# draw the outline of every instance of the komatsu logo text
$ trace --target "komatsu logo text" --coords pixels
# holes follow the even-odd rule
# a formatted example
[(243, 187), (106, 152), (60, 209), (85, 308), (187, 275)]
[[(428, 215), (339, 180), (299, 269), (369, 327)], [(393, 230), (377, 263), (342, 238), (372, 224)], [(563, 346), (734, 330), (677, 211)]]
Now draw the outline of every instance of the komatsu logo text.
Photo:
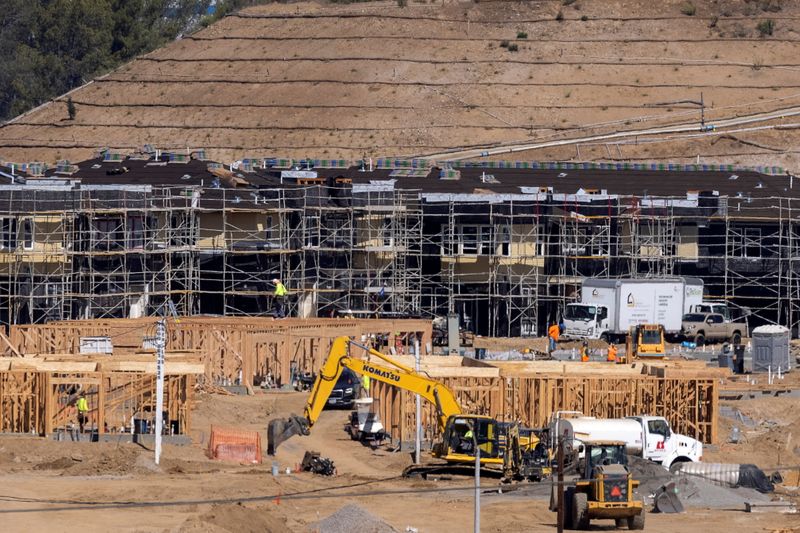
[(364, 365), (364, 371), (374, 375), (379, 376), (386, 379), (398, 382), (400, 381), (400, 376), (391, 372), (375, 368), (368, 365)]

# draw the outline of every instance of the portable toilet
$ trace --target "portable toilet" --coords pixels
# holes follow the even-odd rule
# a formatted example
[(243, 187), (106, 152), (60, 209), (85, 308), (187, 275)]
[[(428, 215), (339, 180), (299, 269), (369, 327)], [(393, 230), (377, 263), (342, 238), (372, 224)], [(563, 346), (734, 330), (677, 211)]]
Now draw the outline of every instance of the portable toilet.
[(779, 370), (783, 372), (789, 371), (793, 367), (790, 355), (790, 332), (788, 328), (777, 325), (766, 325), (752, 329), (752, 356), (753, 372), (775, 372)]

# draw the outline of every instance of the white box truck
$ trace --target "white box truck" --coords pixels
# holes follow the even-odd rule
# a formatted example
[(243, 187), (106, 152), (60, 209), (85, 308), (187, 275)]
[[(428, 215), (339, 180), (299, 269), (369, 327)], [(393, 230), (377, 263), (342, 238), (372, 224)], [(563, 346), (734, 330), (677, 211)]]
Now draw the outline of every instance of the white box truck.
[(629, 333), (631, 326), (639, 324), (662, 324), (667, 335), (676, 335), (680, 333), (683, 315), (703, 301), (703, 281), (697, 278), (679, 278), (657, 279), (610, 279), (588, 278), (583, 281), (580, 302), (567, 304), (563, 316), (564, 331), (562, 336), (567, 339), (589, 339), (618, 340)]
[(611, 440), (625, 442), (627, 452), (660, 464), (668, 469), (684, 462), (701, 462), (703, 446), (701, 442), (693, 438), (673, 432), (668, 422), (664, 417), (654, 416), (636, 416), (614, 419), (600, 419), (584, 415), (577, 411), (559, 411), (554, 414), (550, 425), (551, 445), (556, 446), (558, 437), (570, 439), (574, 450), (581, 452), (583, 441)]

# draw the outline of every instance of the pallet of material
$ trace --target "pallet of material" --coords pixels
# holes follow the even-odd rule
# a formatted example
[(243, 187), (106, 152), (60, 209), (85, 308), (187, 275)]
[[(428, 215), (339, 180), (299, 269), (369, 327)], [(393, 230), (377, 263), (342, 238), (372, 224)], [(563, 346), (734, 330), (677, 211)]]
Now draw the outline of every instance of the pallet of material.
[(94, 372), (97, 368), (98, 363), (93, 361), (86, 361), (82, 362), (72, 361), (48, 361), (37, 358), (14, 358), (11, 362), (10, 370), (25, 370), (43, 372), (72, 373)]
[[(132, 361), (106, 361), (99, 364), (99, 370), (105, 372), (133, 372), (151, 374), (156, 374), (156, 362)], [(166, 361), (164, 365), (164, 371), (165, 375), (180, 375), (193, 374), (197, 375), (205, 373), (205, 366), (201, 363), (190, 363)]]
[(680, 366), (664, 366), (649, 364), (644, 364), (644, 373), (653, 376), (665, 378), (727, 378), (733, 375), (730, 368), (710, 367), (704, 365), (699, 367), (692, 368)]
[(491, 361), (492, 366), (499, 368), (503, 377), (517, 377), (539, 375), (568, 376), (599, 376), (620, 377), (641, 375), (643, 370), (632, 365), (627, 365), (597, 362), (564, 361), (547, 360), (543, 361)]

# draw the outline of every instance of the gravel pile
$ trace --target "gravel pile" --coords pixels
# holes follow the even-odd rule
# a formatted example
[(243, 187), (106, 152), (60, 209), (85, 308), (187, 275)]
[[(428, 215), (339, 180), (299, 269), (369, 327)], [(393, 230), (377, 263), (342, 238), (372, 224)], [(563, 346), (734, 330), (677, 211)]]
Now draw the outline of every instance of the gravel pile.
[(737, 488), (728, 488), (716, 485), (699, 477), (686, 475), (673, 475), (661, 466), (655, 463), (636, 457), (629, 456), (629, 465), (636, 479), (640, 480), (639, 493), (650, 503), (648, 496), (663, 485), (671, 481), (675, 482), (679, 498), (685, 507), (691, 507), (723, 509), (743, 509), (746, 501), (757, 502), (770, 501), (769, 497), (753, 489), (741, 487)]
[(343, 507), (336, 512), (312, 526), (310, 530), (322, 533), (350, 533), (356, 531), (360, 533), (397, 533), (397, 530), (379, 518), (360, 507), (354, 504), (350, 504)]

